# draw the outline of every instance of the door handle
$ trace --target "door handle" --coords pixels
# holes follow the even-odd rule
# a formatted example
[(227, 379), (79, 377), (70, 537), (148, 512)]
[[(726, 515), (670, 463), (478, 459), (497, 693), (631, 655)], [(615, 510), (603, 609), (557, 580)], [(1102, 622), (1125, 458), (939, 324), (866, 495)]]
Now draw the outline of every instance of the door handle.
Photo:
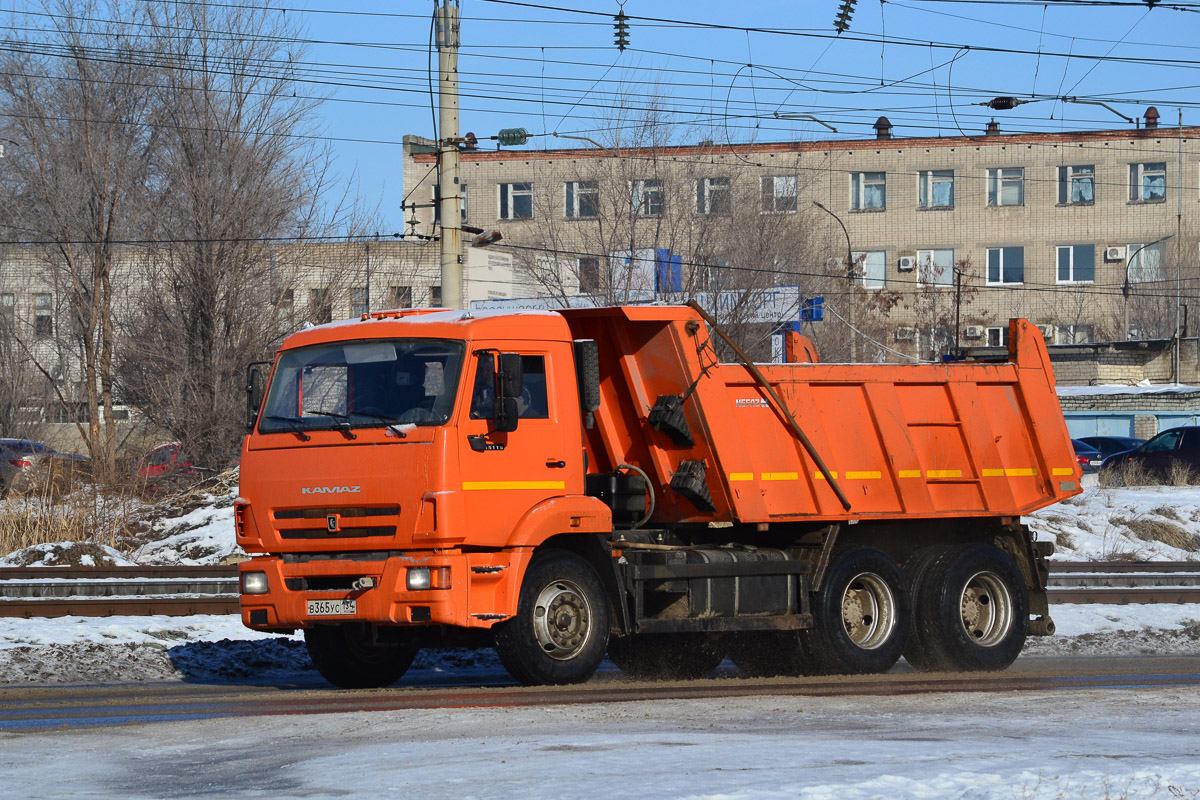
[(551, 459), (546, 461), (546, 466), (549, 468), (565, 468), (567, 463), (563, 460), (555, 460)]

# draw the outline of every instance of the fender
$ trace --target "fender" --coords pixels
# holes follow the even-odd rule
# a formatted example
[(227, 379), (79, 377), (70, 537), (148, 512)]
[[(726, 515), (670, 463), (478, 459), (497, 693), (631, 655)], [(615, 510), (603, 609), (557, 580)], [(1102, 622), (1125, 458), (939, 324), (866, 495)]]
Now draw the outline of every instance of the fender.
[(570, 495), (546, 500), (529, 509), (514, 528), (504, 548), (537, 547), (553, 536), (561, 534), (591, 534), (612, 532), (611, 509), (598, 498), (582, 495)]

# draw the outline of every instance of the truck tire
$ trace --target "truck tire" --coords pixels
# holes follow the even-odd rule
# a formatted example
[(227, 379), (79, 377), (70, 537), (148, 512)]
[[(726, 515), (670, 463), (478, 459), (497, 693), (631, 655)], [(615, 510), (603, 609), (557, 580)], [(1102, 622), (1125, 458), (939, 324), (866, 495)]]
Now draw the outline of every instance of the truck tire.
[(513, 678), (525, 685), (559, 685), (585, 682), (592, 676), (604, 658), (608, 646), (610, 619), (609, 603), (599, 578), (592, 566), (580, 556), (564, 551), (553, 551), (536, 557), (527, 570), (520, 591), (516, 616), (494, 628), (495, 647), (502, 663)]
[(811, 631), (783, 631), (779, 632), (744, 632), (731, 635), (729, 646), (729, 657), (745, 677), (791, 677), (815, 674), (818, 668), (811, 654), (808, 642)]
[(948, 548), (944, 546), (930, 546), (917, 551), (905, 561), (903, 569), (908, 590), (913, 617), (911, 621), (908, 639), (902, 653), (906, 661), (915, 669), (922, 671), (938, 671), (946, 668), (939, 653), (930, 647), (924, 634), (924, 630), (916, 618), (918, 611), (921, 588), (925, 583), (925, 575), (933, 564), (940, 559), (951, 557), (961, 548)]
[(972, 545), (942, 554), (929, 563), (919, 580), (914, 606), (915, 641), (920, 643), (921, 653), (914, 653), (914, 667), (962, 671), (1001, 671), (1013, 663), (1023, 647), (1028, 632), (1029, 606), (1028, 588), (1020, 571), (1010, 556), (992, 545)]
[(812, 656), (818, 671), (825, 674), (861, 674), (886, 672), (897, 662), (908, 637), (910, 614), (907, 589), (902, 571), (892, 558), (877, 548), (855, 546), (836, 554), (812, 603), (813, 629), (800, 639)]
[(341, 688), (378, 688), (391, 685), (401, 678), (409, 668), (419, 648), (398, 638), (381, 639), (373, 635), (372, 626), (360, 623), (346, 623), (335, 625), (318, 625), (304, 629), (305, 644), (315, 667), (326, 680)]
[(612, 638), (608, 646), (608, 654), (613, 663), (631, 677), (642, 680), (695, 680), (709, 676), (724, 659), (726, 650), (718, 637), (701, 634), (668, 634)]

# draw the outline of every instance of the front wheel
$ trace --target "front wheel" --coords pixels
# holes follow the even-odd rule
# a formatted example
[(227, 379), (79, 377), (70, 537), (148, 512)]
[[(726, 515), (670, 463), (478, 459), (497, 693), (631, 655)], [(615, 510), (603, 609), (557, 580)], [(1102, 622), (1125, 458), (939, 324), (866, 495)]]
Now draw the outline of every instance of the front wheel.
[(495, 627), (495, 646), (501, 662), (516, 680), (526, 685), (558, 685), (584, 682), (592, 676), (602, 661), (608, 645), (610, 617), (608, 601), (596, 571), (586, 560), (570, 552), (558, 551), (535, 557), (526, 573), (521, 588), (516, 616)]
[(317, 625), (304, 630), (305, 643), (313, 664), (324, 678), (339, 688), (378, 688), (388, 686), (400, 679), (412, 664), (419, 648), (404, 639), (402, 631), (387, 631), (365, 623), (347, 623), (335, 625)]

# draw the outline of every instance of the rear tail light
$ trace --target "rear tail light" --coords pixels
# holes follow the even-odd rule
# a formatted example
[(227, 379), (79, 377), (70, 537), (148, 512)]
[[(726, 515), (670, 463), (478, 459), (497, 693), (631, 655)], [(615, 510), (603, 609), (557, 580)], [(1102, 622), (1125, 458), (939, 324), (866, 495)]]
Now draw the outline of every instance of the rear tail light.
[(1090, 462), (1087, 456), (1081, 456), (1077, 455), (1076, 458), (1078, 464), (1082, 465), (1086, 465)]
[(32, 466), (32, 462), (28, 460), (17, 459), (15, 460), (10, 460), (9, 463), (14, 466), (18, 468), (27, 468)]

